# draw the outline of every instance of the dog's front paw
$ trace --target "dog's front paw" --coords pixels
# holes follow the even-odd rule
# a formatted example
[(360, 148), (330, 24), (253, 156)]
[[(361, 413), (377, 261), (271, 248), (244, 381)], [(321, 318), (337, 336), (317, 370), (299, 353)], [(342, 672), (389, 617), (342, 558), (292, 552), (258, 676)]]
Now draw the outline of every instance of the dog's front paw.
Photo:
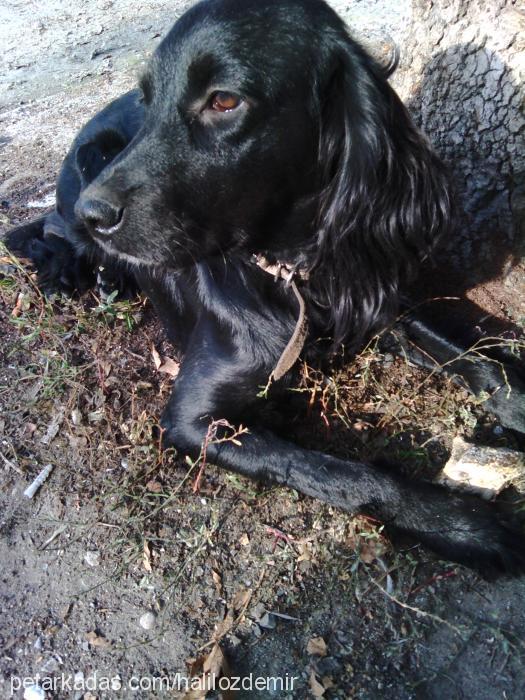
[(161, 421), (160, 441), (160, 445), (162, 450), (177, 449), (177, 441), (175, 432), (169, 429), (164, 427)]
[(519, 526), (504, 520), (497, 508), (474, 497), (454, 495), (446, 491), (436, 492), (432, 501), (426, 504), (420, 512), (418, 539), (443, 557), (464, 564), (477, 570), (486, 575), (510, 574), (515, 575), (525, 572), (525, 534)]
[(525, 435), (525, 381), (512, 370), (508, 370), (506, 383), (496, 390), (486, 402), (486, 408), (495, 415), (504, 427), (514, 430)]
[(177, 422), (173, 415), (168, 403), (163, 412), (160, 421), (160, 445), (163, 450), (174, 448), (178, 451), (181, 446), (180, 442), (181, 438), (180, 431), (177, 427)]

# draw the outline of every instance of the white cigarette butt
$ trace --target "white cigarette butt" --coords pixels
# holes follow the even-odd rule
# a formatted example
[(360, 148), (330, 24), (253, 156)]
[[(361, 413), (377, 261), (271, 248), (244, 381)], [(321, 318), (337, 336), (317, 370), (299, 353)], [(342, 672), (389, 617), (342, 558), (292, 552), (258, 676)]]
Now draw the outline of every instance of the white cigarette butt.
[(34, 480), (27, 488), (24, 492), (24, 496), (30, 499), (33, 498), (36, 493), (52, 472), (54, 465), (48, 463), (42, 470)]

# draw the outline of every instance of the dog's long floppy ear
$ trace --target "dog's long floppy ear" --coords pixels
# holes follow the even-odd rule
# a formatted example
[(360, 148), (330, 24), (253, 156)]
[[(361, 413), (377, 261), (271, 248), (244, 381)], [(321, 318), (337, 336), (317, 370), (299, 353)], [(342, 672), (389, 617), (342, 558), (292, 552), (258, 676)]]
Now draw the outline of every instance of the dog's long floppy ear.
[(451, 204), (447, 180), (443, 166), (422, 134), (418, 131), (400, 100), (388, 83), (385, 74), (361, 47), (345, 36), (332, 52), (329, 76), (319, 90), (320, 145), (319, 150), (320, 192), (312, 279), (332, 316), (329, 321), (334, 331), (334, 344), (357, 345), (395, 313), (400, 283), (409, 279), (451, 223)]

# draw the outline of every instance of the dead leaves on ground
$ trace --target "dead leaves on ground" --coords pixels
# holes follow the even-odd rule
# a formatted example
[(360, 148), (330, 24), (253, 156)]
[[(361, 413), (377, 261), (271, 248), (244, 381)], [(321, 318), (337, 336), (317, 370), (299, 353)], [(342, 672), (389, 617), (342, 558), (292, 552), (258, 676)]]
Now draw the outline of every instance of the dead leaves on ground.
[(180, 368), (180, 363), (173, 359), (169, 357), (162, 357), (157, 350), (153, 344), (151, 348), (153, 361), (156, 369), (159, 372), (165, 373), (169, 375), (174, 378), (178, 376)]
[(111, 642), (103, 636), (99, 634), (95, 631), (89, 631), (85, 636), (86, 639), (91, 646), (95, 648), (106, 649), (111, 646)]
[(250, 544), (250, 539), (248, 533), (244, 533), (239, 540), (239, 544), (244, 547), (248, 547)]
[(153, 572), (152, 571), (151, 556), (151, 551), (148, 542), (144, 539), (143, 550), (143, 554), (142, 561), (144, 569), (149, 573)]
[[(212, 648), (208, 654), (188, 661), (192, 685), (191, 689), (182, 696), (184, 700), (205, 700), (207, 693), (218, 689), (220, 678), (230, 678), (232, 674), (226, 657), (220, 646), (220, 642), (241, 621), (252, 598), (254, 592), (250, 589), (242, 589), (236, 593), (224, 618), (217, 626), (210, 644)], [(229, 690), (221, 690), (222, 700), (229, 700), (235, 696), (235, 691)], [(214, 584), (219, 586), (220, 575), (214, 572)]]
[(213, 642), (219, 642), (228, 634), (232, 631), (235, 626), (240, 622), (250, 602), (254, 592), (250, 589), (242, 589), (236, 593), (230, 606), (222, 622), (217, 627), (213, 636)]
[(365, 564), (371, 564), (384, 554), (387, 549), (387, 545), (384, 540), (379, 539), (375, 540), (371, 539), (362, 542), (359, 551), (360, 560)]
[(317, 637), (310, 639), (307, 645), (307, 652), (309, 655), (323, 657), (327, 655), (327, 645), (325, 641), (322, 637)]
[(326, 689), (319, 681), (316, 676), (315, 672), (312, 670), (310, 674), (309, 681), (310, 689), (312, 694), (314, 698), (320, 698), (324, 697)]
[(22, 292), (20, 292), (17, 297), (15, 305), (11, 312), (11, 318), (18, 318), (23, 312), (28, 311), (31, 307), (31, 302), (27, 295)]
[(216, 591), (219, 596), (223, 596), (222, 585), (222, 578), (220, 574), (216, 571), (212, 569), (212, 576)]
[[(196, 687), (193, 687), (184, 694), (183, 700), (205, 700), (206, 696), (208, 692), (218, 690), (219, 678), (230, 678), (232, 674), (227, 660), (220, 647), (219, 643), (215, 643), (210, 653), (205, 657), (201, 657), (196, 660), (190, 668), (190, 672), (193, 680), (191, 684), (196, 683)], [(221, 694), (222, 700), (230, 700), (235, 697), (236, 692), (232, 690), (221, 690)]]
[(329, 676), (323, 676), (320, 681), (318, 679), (313, 669), (310, 674), (309, 681), (310, 689), (312, 694), (314, 698), (324, 698), (325, 694), (328, 689), (333, 688), (335, 684)]
[[(327, 689), (334, 687), (334, 684), (332, 678), (328, 676), (323, 676), (320, 680), (315, 670), (315, 664), (312, 664), (314, 667), (310, 667), (309, 684), (310, 690), (314, 698), (323, 698)], [(322, 658), (328, 656), (328, 649), (326, 641), (321, 637), (316, 637), (310, 639), (307, 645), (307, 653), (311, 656)]]

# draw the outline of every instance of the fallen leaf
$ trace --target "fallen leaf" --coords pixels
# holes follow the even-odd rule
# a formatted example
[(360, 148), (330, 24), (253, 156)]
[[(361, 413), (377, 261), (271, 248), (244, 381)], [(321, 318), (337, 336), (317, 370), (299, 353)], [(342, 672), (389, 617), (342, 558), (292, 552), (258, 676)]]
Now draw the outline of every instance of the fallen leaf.
[(160, 367), (158, 367), (158, 371), (165, 373), (173, 377), (177, 377), (179, 373), (180, 369), (180, 364), (171, 358), (165, 357)]
[(143, 552), (143, 565), (144, 569), (148, 572), (152, 572), (151, 559), (151, 553), (150, 548), (148, 542), (144, 539)]
[(325, 690), (335, 687), (335, 684), (333, 680), (330, 676), (323, 676), (321, 680), (321, 682)]
[(70, 417), (74, 426), (78, 426), (81, 424), (82, 420), (82, 414), (80, 410), (76, 408), (71, 411), (71, 413)]
[(307, 653), (311, 655), (323, 657), (327, 655), (327, 646), (325, 640), (321, 637), (317, 637), (309, 640), (307, 647)]
[(100, 364), (100, 368), (102, 371), (105, 377), (108, 377), (111, 372), (112, 368), (112, 366), (110, 362), (105, 361), (101, 361)]
[(212, 570), (212, 576), (218, 596), (222, 595), (222, 580), (220, 574), (214, 570)]
[(362, 562), (366, 564), (370, 564), (374, 562), (377, 558), (383, 554), (385, 549), (381, 542), (377, 541), (367, 541), (362, 544), (360, 550), (360, 558)]
[(224, 660), (225, 660), (224, 655), (219, 645), (220, 644), (215, 644), (207, 658), (205, 660), (203, 665), (203, 669), (204, 673), (208, 673), (212, 675), (219, 676), (223, 668)]
[(314, 698), (323, 698), (325, 693), (325, 689), (321, 683), (317, 679), (314, 671), (311, 671), (309, 680), (310, 688)]
[(299, 542), (298, 547), (300, 554), (296, 561), (299, 563), (304, 561), (307, 562), (313, 562), (314, 560), (312, 549), (312, 544), (308, 542)]
[(154, 345), (153, 344), (151, 349), (153, 361), (156, 369), (157, 369), (158, 371), (162, 364), (162, 361), (160, 355), (156, 349)]
[(214, 633), (213, 638), (215, 642), (219, 642), (223, 638), (232, 630), (234, 622), (234, 612), (231, 608), (226, 614), (223, 620), (217, 625)]
[(149, 382), (143, 381), (139, 381), (135, 384), (135, 388), (137, 391), (142, 390), (148, 390), (152, 388), (154, 386)]
[[(218, 688), (218, 682), (221, 677), (231, 677), (231, 672), (227, 660), (218, 643), (215, 643), (210, 653), (207, 657), (201, 657), (193, 662), (190, 671), (192, 678), (192, 688), (183, 695), (183, 700), (205, 700), (208, 693)], [(236, 694), (234, 691), (226, 690), (221, 690), (221, 695), (224, 700), (232, 700)]]
[(213, 638), (213, 640), (217, 643), (230, 632), (234, 625), (236, 618), (239, 618), (245, 611), (251, 599), (253, 592), (249, 589), (240, 589), (234, 596), (230, 607), (221, 623), (217, 625)]
[(246, 608), (250, 601), (253, 594), (253, 591), (249, 589), (245, 589), (239, 591), (235, 594), (232, 602), (232, 606), (236, 611), (240, 611)]
[(30, 308), (30, 301), (22, 291), (18, 295), (15, 305), (10, 315), (14, 318), (18, 318), (22, 312)]
[(111, 642), (101, 635), (100, 635), (95, 631), (91, 631), (86, 634), (86, 639), (91, 646), (101, 648), (107, 648), (111, 646)]
[(180, 367), (180, 363), (169, 357), (162, 357), (157, 350), (153, 344), (151, 347), (152, 356), (155, 367), (157, 371), (168, 374), (173, 377), (176, 377), (179, 373)]
[(157, 481), (155, 480), (150, 480), (146, 485), (146, 489), (151, 492), (154, 493), (161, 493), (163, 489), (162, 485)]

